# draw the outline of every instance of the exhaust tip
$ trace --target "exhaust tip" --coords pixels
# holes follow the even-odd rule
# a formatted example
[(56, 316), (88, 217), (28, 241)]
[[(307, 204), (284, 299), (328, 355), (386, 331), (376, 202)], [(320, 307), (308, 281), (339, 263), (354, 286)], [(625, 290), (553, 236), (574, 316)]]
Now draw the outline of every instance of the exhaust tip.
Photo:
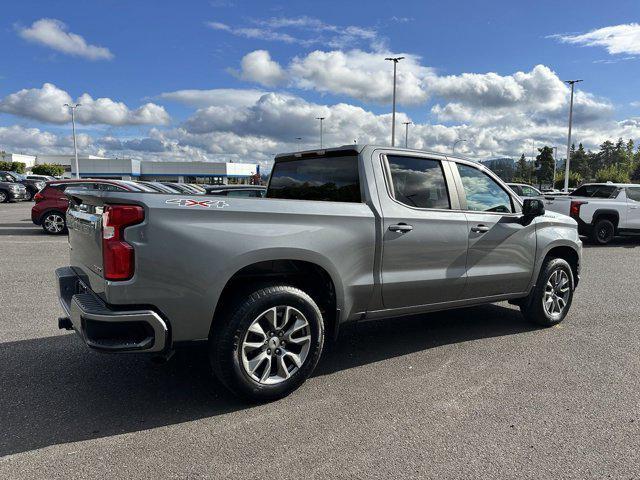
[(73, 330), (73, 326), (71, 321), (70, 318), (66, 317), (59, 317), (58, 320), (58, 325), (59, 329), (69, 330)]

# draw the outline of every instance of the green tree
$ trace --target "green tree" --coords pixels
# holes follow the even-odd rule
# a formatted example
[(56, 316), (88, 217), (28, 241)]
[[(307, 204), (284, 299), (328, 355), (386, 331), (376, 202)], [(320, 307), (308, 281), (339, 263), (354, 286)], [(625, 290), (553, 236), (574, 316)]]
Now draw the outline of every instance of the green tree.
[(18, 173), (25, 173), (26, 168), (26, 164), (22, 162), (16, 162), (0, 161), (0, 170), (7, 171), (12, 171)]
[(525, 155), (523, 153), (520, 158), (516, 163), (513, 181), (519, 183), (525, 183), (530, 184), (532, 179), (533, 169), (530, 163), (526, 159)]
[(609, 181), (616, 183), (630, 183), (630, 177), (629, 172), (625, 165), (617, 164), (619, 165), (610, 165), (601, 169), (596, 172), (596, 181), (601, 183)]
[(592, 172), (590, 163), (588, 155), (583, 146), (581, 142), (576, 150), (574, 145), (572, 145), (571, 154), (571, 161), (570, 166), (571, 172), (575, 172), (583, 179), (590, 179), (592, 176)]
[(539, 153), (536, 158), (536, 178), (539, 186), (545, 185), (549, 185), (553, 183), (554, 163), (553, 148), (546, 146), (537, 150), (541, 153)]
[[(574, 188), (578, 186), (582, 183), (584, 179), (580, 175), (580, 174), (572, 170), (569, 175), (569, 180), (568, 185), (570, 188)], [(564, 188), (564, 171), (560, 171), (562, 172), (557, 173), (555, 183), (553, 187), (560, 190)]]
[(38, 175), (59, 176), (63, 175), (65, 170), (63, 165), (56, 164), (42, 164), (36, 165), (32, 168), (32, 173)]

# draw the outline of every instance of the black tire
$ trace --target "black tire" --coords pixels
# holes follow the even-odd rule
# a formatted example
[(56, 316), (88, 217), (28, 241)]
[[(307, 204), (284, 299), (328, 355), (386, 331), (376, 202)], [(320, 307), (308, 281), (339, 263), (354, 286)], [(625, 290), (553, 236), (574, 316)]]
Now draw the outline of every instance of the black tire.
[[(42, 229), (43, 227), (44, 232), (50, 235), (57, 235), (64, 234), (68, 232), (66, 224), (66, 219), (64, 213), (57, 211), (53, 210), (47, 212), (41, 217), (40, 222)], [(60, 225), (60, 221), (56, 219), (61, 219), (62, 225), (61, 223), (61, 228), (57, 227), (53, 227), (55, 222), (55, 225)]]
[[(215, 318), (209, 343), (209, 355), (213, 370), (218, 379), (232, 392), (251, 401), (261, 402), (275, 400), (286, 396), (298, 388), (311, 374), (319, 361), (324, 345), (324, 324), (322, 315), (317, 305), (309, 295), (300, 289), (285, 284), (263, 287), (258, 287), (236, 298)], [(309, 346), (305, 358), (300, 367), (290, 365), (292, 373), (290, 377), (273, 384), (262, 383), (259, 379), (254, 379), (244, 366), (243, 359), (243, 342), (249, 338), (249, 328), (263, 313), (275, 307), (283, 308), (286, 306), (293, 307), (305, 316), (309, 326), (304, 332), (310, 336)], [(274, 362), (274, 368), (278, 367), (275, 349), (268, 366)], [(271, 341), (265, 334), (265, 344)], [(263, 373), (268, 369), (263, 366)], [(267, 349), (266, 344), (261, 350)], [(290, 345), (286, 348), (296, 347)]]
[(9, 196), (7, 192), (3, 190), (0, 190), (0, 203), (5, 203), (9, 201)]
[[(541, 326), (549, 327), (557, 324), (563, 321), (571, 307), (575, 286), (575, 282), (572, 269), (566, 260), (559, 258), (550, 258), (545, 261), (542, 267), (535, 287), (525, 301), (520, 305), (521, 311), (526, 319)], [(548, 284), (555, 272), (562, 272), (567, 277), (569, 290), (567, 296), (563, 299), (564, 305), (561, 311), (551, 314), (545, 306), (545, 295), (548, 289)]]
[(596, 222), (591, 233), (591, 240), (595, 243), (601, 245), (605, 245), (612, 241), (615, 235), (615, 228), (614, 223), (607, 219), (601, 219), (596, 221)]
[(27, 188), (25, 194), (24, 202), (25, 201), (32, 201), (34, 197), (35, 194), (34, 193), (31, 189)]

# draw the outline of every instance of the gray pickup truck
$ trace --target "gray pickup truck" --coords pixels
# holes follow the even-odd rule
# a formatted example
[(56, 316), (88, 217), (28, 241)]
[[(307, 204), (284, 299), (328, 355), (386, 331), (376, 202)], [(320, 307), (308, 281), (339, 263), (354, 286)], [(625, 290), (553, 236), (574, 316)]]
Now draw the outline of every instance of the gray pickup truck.
[(71, 203), (67, 213), (71, 266), (56, 270), (61, 304), (67, 314), (58, 321), (60, 328), (74, 329), (89, 347), (106, 352), (147, 352), (168, 356), (177, 345), (206, 340), (214, 373), (231, 391), (254, 400), (272, 400), (286, 395), (305, 382), (318, 363), (326, 337), (334, 338), (345, 323), (506, 301), (519, 305), (526, 318), (546, 327), (563, 321), (570, 307), (580, 271), (581, 245), (573, 218), (545, 211), (539, 199), (521, 200), (485, 166), (466, 160), (423, 151), (352, 145), (339, 148), (277, 155), (265, 198), (236, 198), (136, 192), (66, 191)]

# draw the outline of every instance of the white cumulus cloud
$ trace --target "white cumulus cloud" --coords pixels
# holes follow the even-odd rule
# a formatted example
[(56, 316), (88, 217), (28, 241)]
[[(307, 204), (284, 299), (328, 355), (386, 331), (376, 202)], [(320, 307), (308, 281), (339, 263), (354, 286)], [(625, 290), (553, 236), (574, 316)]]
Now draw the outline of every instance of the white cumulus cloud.
[(96, 45), (88, 44), (82, 36), (68, 31), (67, 25), (60, 20), (48, 18), (44, 18), (34, 22), (30, 27), (25, 27), (18, 30), (21, 37), (31, 42), (40, 44), (60, 52), (70, 55), (82, 57), (91, 60), (110, 60), (115, 56), (108, 48)]
[(77, 110), (76, 118), (79, 123), (90, 124), (103, 124), (116, 126), (129, 125), (164, 125), (169, 123), (170, 117), (163, 107), (153, 103), (147, 103), (132, 111), (124, 102), (117, 102), (109, 98), (94, 98), (86, 92), (74, 101), (67, 92), (50, 83), (46, 83), (40, 88), (24, 89), (8, 95), (0, 100), (0, 112), (8, 113), (49, 123), (66, 123), (70, 121), (70, 114), (64, 104), (80, 103), (81, 105)]

